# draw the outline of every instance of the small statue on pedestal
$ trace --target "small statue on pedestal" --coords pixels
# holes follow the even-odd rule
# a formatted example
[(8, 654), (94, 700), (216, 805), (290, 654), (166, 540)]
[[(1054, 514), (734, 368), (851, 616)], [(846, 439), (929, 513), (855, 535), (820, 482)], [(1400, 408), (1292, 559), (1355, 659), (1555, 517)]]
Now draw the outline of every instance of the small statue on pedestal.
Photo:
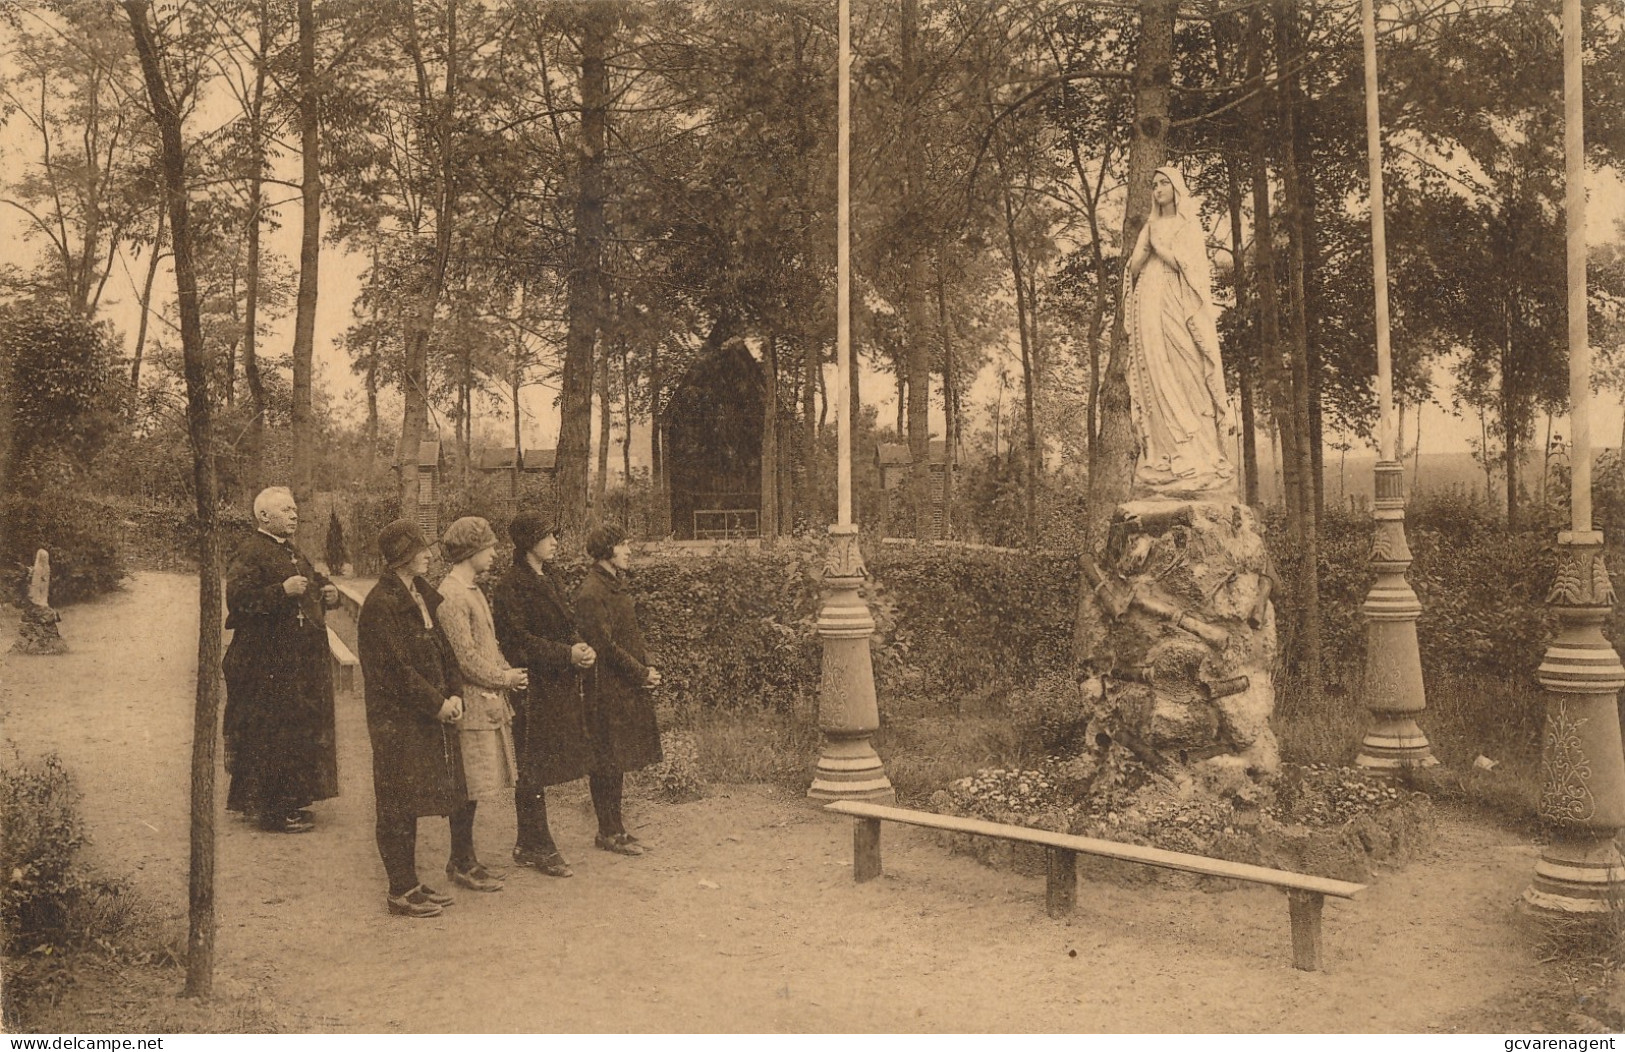
[(48, 552), (40, 548), (36, 553), (31, 574), (27, 603), (23, 607), (18, 638), (11, 648), (17, 654), (50, 655), (66, 653), (68, 649), (57, 628), (61, 615), (49, 606), (50, 567)]

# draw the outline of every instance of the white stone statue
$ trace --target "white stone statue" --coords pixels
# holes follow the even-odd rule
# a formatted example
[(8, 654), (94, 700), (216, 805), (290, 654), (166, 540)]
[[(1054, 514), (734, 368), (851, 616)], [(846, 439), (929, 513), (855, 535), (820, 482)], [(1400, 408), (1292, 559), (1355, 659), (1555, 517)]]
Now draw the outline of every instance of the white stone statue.
[(1177, 167), (1158, 167), (1152, 181), (1153, 213), (1141, 231), (1124, 276), (1124, 312), (1129, 342), (1128, 375), (1139, 454), (1134, 483), (1135, 495), (1169, 499), (1232, 499), (1236, 491), (1236, 471), (1225, 449), (1233, 429), (1221, 362), (1205, 237), (1193, 201)]

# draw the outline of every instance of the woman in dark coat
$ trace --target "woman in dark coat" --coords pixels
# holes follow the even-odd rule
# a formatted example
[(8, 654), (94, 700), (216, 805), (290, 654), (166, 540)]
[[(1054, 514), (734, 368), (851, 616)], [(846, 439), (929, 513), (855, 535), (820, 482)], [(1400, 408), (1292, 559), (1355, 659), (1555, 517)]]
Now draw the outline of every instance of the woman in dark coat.
[(456, 725), (462, 715), (461, 681), (457, 662), (434, 616), (442, 597), (422, 576), (427, 570), (430, 545), (415, 522), (403, 519), (389, 523), (380, 533), (378, 543), (388, 569), (368, 595), (359, 615), (358, 650), (365, 683), (365, 706), (372, 749), (376, 804), (376, 840), (390, 882), (386, 900), (389, 913), (414, 917), (437, 916), (454, 898), (418, 881), (415, 853), (417, 818), (424, 815), (450, 815), (453, 856), (447, 872), (455, 871), (458, 861), (473, 858), (473, 801), (467, 801)]
[(510, 522), (509, 533), (514, 545), (514, 563), (493, 589), (492, 610), (498, 642), (508, 663), (528, 670), (529, 688), (517, 703), (513, 729), (519, 760), (519, 777), (515, 795), (517, 838), (514, 862), (556, 877), (571, 877), (572, 871), (556, 846), (547, 819), (544, 788), (586, 776), (592, 756), (586, 724), (583, 673), (594, 666), (595, 652), (580, 639), (555, 561), (558, 545), (555, 527), (536, 512), (521, 512)]
[(587, 553), (595, 562), (574, 598), (579, 632), (598, 657), (588, 678), (587, 723), (593, 752), (589, 780), (600, 830), (594, 842), (599, 848), (627, 855), (640, 855), (644, 852), (637, 839), (626, 831), (620, 814), (624, 772), (657, 763), (662, 757), (659, 733), (650, 691), (661, 683), (660, 672), (647, 664), (648, 658), (625, 575), (630, 565), (630, 550), (623, 532), (613, 525), (596, 526), (586, 538)]

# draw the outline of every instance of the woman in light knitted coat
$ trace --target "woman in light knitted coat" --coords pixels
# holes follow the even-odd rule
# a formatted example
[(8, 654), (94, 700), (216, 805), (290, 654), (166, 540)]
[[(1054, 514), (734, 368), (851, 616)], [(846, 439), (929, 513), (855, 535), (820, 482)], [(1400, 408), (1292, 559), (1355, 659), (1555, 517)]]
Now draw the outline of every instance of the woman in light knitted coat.
[[(510, 792), (516, 784), (516, 766), (511, 727), (513, 714), (505, 693), (511, 689), (523, 689), (529, 680), (525, 670), (510, 667), (498, 645), (490, 607), (475, 578), (489, 568), (494, 558), (496, 538), (486, 519), (468, 516), (449, 525), (440, 543), (445, 559), (453, 565), (438, 589), (442, 597), (437, 618), (455, 656), (464, 681), (464, 715), (459, 724), (459, 737), (469, 800)], [(498, 890), (503, 884), (475, 859), (458, 860), (457, 870), (449, 875), (456, 883), (478, 890)]]

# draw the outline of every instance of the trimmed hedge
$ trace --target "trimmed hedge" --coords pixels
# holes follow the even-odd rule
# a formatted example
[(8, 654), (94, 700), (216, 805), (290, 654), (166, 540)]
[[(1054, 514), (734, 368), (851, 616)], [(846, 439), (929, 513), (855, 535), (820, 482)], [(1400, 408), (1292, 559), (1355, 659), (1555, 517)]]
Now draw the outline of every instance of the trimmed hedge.
[[(878, 625), (873, 647), (877, 685), (885, 699), (915, 698), (932, 702), (1034, 688), (1047, 677), (1067, 674), (1079, 578), (1076, 560), (1063, 552), (1025, 553), (923, 544), (880, 544), (866, 537), (864, 549), (871, 577), (864, 590)], [(649, 545), (639, 554), (633, 584), (652, 651), (670, 685), (667, 696), (684, 705), (792, 711), (795, 701), (817, 690), (821, 659), (816, 623), (821, 590), (823, 539), (800, 538), (765, 547), (731, 544), (705, 556), (667, 545)], [(1425, 608), (1417, 627), (1424, 669), (1531, 682), (1553, 628), (1544, 601), (1555, 573), (1554, 531), (1544, 526), (1509, 533), (1479, 505), (1445, 496), (1413, 503), (1406, 526), (1415, 558), (1409, 577)], [(1325, 519), (1320, 554), (1320, 589), (1327, 676), (1334, 681), (1357, 678), (1364, 654), (1366, 627), (1361, 611), (1372, 577), (1368, 562), (1372, 520), (1366, 515), (1330, 511)], [(86, 531), (120, 529), (125, 556), (167, 569), (191, 568), (193, 517), (188, 509), (93, 506), (81, 518)], [(1279, 517), (1271, 517), (1265, 533), (1282, 580), (1276, 596), (1285, 653), (1299, 586)], [(353, 502), (352, 559), (369, 576), (370, 535), (395, 512), (391, 498)], [(246, 516), (226, 512), (227, 552), (252, 527)], [(1609, 559), (1616, 581), (1625, 579), (1625, 547), (1609, 547)], [(510, 560), (503, 523), (493, 522), (500, 538), (498, 573)], [(1609, 638), (1625, 640), (1625, 612), (1617, 611)], [(572, 589), (586, 568), (578, 560), (565, 566)], [(26, 582), (26, 565), (12, 561), (9, 583)], [(73, 572), (53, 549), (59, 582)], [(1625, 529), (1607, 535), (1625, 541)]]
[[(1556, 624), (1544, 602), (1557, 573), (1556, 530), (1544, 525), (1510, 532), (1478, 505), (1446, 496), (1420, 502), (1408, 513), (1407, 538), (1415, 559), (1407, 575), (1423, 606), (1417, 629), (1424, 671), (1488, 676), (1530, 684)], [(1323, 655), (1329, 679), (1356, 678), (1364, 658), (1366, 626), (1361, 610), (1374, 576), (1370, 568), (1371, 518), (1347, 512), (1329, 512), (1324, 521), (1319, 560)], [(1302, 591), (1286, 547), (1284, 526), (1274, 523), (1266, 538), (1284, 580), (1276, 601), (1282, 634), (1291, 631), (1290, 613)], [(1619, 534), (1610, 534), (1606, 557), (1615, 582), (1625, 570), (1625, 549), (1613, 543)], [(1625, 641), (1625, 611), (1616, 606), (1613, 621), (1603, 627), (1610, 640)]]
[[(721, 555), (700, 556), (653, 553), (638, 559), (632, 582), (647, 645), (664, 678), (663, 694), (679, 707), (792, 710), (798, 697), (817, 688), (821, 653), (815, 631), (821, 561), (819, 549), (808, 541), (773, 548), (727, 547)], [(571, 588), (587, 569), (583, 563), (571, 575)]]
[(1056, 553), (1030, 554), (906, 544), (879, 546), (866, 560), (875, 584), (877, 620), (885, 631), (884, 645), (894, 653), (897, 668), (920, 676), (919, 691), (934, 697), (1031, 684), (1047, 673), (1070, 668), (1073, 625), (1080, 572), (1076, 558)]
[[(871, 644), (878, 690), (887, 698), (912, 697), (940, 702), (956, 695), (1020, 687), (1068, 664), (1077, 572), (1073, 559), (914, 545), (870, 547), (866, 554), (870, 578), (864, 589), (878, 627)], [(818, 687), (822, 648), (816, 633), (823, 567), (823, 542), (799, 538), (773, 547), (728, 546), (711, 555), (678, 554), (675, 549), (651, 548), (639, 555), (632, 584), (648, 646), (663, 673), (666, 695), (679, 707), (762, 709), (787, 712)], [(577, 564), (569, 573), (572, 588), (586, 567)]]

